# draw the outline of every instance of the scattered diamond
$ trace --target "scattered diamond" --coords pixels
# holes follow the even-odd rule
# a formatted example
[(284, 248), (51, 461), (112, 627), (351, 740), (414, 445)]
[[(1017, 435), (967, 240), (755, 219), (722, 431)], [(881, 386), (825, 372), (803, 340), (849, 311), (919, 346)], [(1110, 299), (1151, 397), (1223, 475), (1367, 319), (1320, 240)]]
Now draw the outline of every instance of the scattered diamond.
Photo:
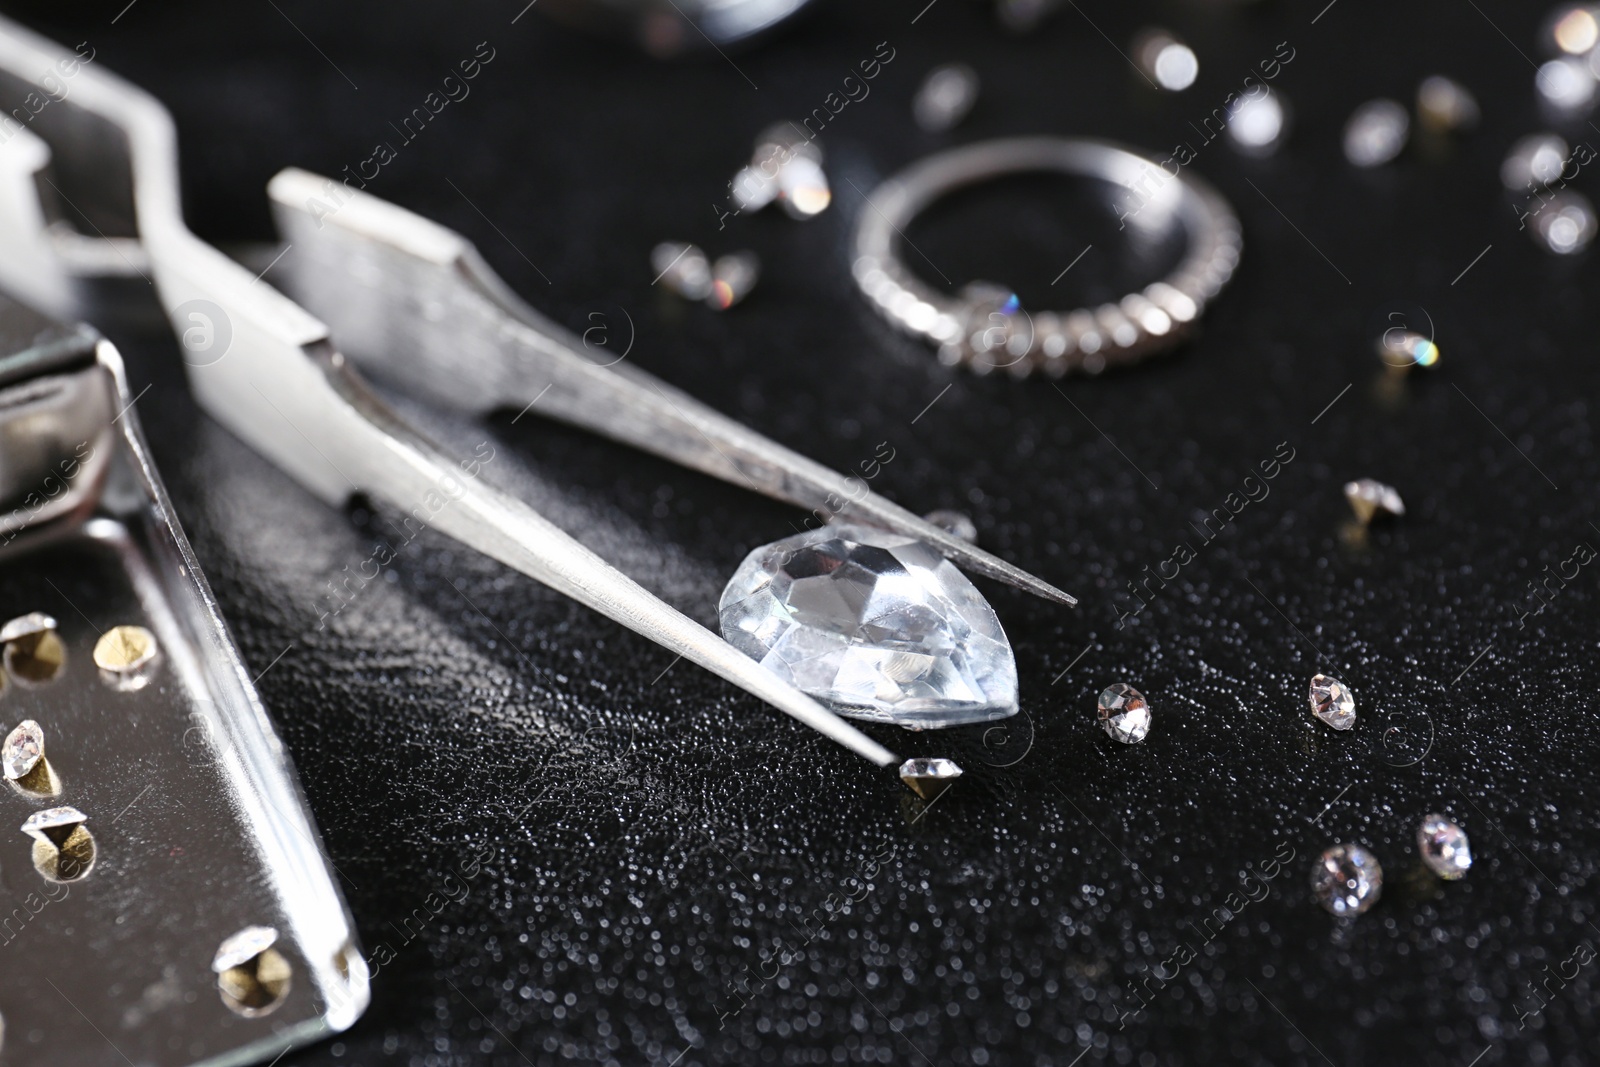
[(32, 612), (12, 619), (0, 627), (0, 644), (8, 644), (23, 638), (41, 635), (57, 629), (57, 621), (51, 616), (41, 612)]
[(1363, 104), (1353, 113), (1345, 128), (1343, 146), (1346, 157), (1354, 165), (1365, 168), (1379, 166), (1396, 158), (1404, 148), (1409, 134), (1410, 118), (1405, 108), (1392, 99), (1376, 99)]
[(1590, 52), (1600, 40), (1600, 24), (1593, 9), (1583, 5), (1568, 5), (1556, 9), (1548, 19), (1543, 36), (1547, 47), (1569, 55), (1580, 56)]
[(846, 523), (836, 523), (757, 548), (741, 564), (723, 592), (718, 612), (724, 638), (782, 679), (847, 716), (921, 729), (1006, 718), (1018, 712), (1016, 666), (1011, 646), (991, 606), (966, 577), (932, 547), (903, 535)]
[(742, 301), (754, 289), (760, 273), (760, 260), (753, 252), (739, 252), (718, 257), (711, 269), (712, 284), (706, 301), (717, 310), (725, 310)]
[(1417, 832), (1418, 848), (1424, 863), (1439, 877), (1446, 880), (1461, 879), (1471, 867), (1473, 860), (1467, 836), (1458, 825), (1443, 815), (1431, 814), (1423, 818)]
[(707, 299), (711, 292), (712, 282), (710, 264), (704, 252), (696, 245), (677, 242), (663, 242), (654, 247), (651, 254), (651, 265), (658, 281), (671, 291), (687, 299), (698, 301)]
[(1310, 708), (1315, 716), (1333, 728), (1342, 731), (1352, 729), (1356, 721), (1355, 701), (1348, 688), (1337, 679), (1318, 673), (1311, 680), (1309, 690)]
[(1363, 525), (1371, 523), (1376, 518), (1386, 516), (1397, 517), (1405, 514), (1405, 507), (1398, 492), (1387, 484), (1368, 478), (1347, 482), (1344, 487), (1345, 496), (1357, 518)]
[(42, 728), (34, 720), (25, 720), (8, 735), (0, 748), (0, 761), (3, 765), (3, 773), (7, 779), (15, 781), (26, 777), (37, 765), (44, 753), (44, 738)]
[(1233, 109), (1228, 120), (1227, 130), (1231, 142), (1238, 151), (1248, 156), (1263, 157), (1273, 154), (1281, 144), (1287, 131), (1289, 118), (1287, 106), (1281, 94), (1265, 91), (1255, 97), (1246, 97)]
[(795, 219), (808, 219), (821, 213), (831, 202), (831, 189), (820, 163), (805, 155), (796, 155), (779, 168), (777, 179), (781, 203), (788, 214)]
[(1312, 890), (1319, 903), (1335, 916), (1345, 917), (1363, 914), (1377, 902), (1381, 894), (1383, 875), (1379, 862), (1369, 850), (1359, 844), (1338, 844), (1324, 851), (1317, 859), (1311, 877)]
[(1564, 139), (1552, 133), (1529, 135), (1516, 142), (1502, 164), (1500, 173), (1503, 186), (1515, 192), (1525, 192), (1529, 187), (1549, 184), (1561, 176), (1570, 153), (1569, 146)]
[(979, 90), (979, 77), (972, 67), (962, 63), (952, 63), (934, 69), (923, 82), (913, 101), (913, 115), (919, 127), (930, 132), (942, 132), (954, 128), (969, 114), (976, 102)]
[(1581, 194), (1571, 190), (1563, 190), (1554, 194), (1539, 207), (1534, 217), (1531, 232), (1535, 240), (1550, 252), (1561, 255), (1570, 255), (1584, 251), (1595, 237), (1597, 226), (1595, 211), (1591, 202)]
[(1385, 331), (1380, 337), (1376, 347), (1384, 363), (1391, 368), (1407, 370), (1415, 366), (1432, 367), (1438, 362), (1440, 354), (1439, 346), (1427, 337), (1414, 331), (1395, 328)]
[(977, 543), (978, 532), (974, 521), (965, 513), (948, 509), (938, 509), (928, 513), (923, 517), (925, 521), (958, 539), (971, 543)]
[(904, 762), (899, 769), (899, 774), (904, 783), (925, 800), (931, 802), (939, 796), (963, 774), (962, 769), (952, 760), (940, 758), (914, 758)]
[(1426, 128), (1438, 132), (1465, 131), (1477, 125), (1481, 111), (1473, 94), (1457, 81), (1441, 75), (1433, 75), (1423, 80), (1418, 89), (1416, 106), (1420, 123)]
[(1162, 89), (1174, 92), (1182, 91), (1190, 87), (1198, 77), (1198, 59), (1193, 51), (1169, 32), (1161, 29), (1149, 29), (1140, 33), (1133, 43), (1133, 54), (1137, 65), (1146, 76)]
[(22, 832), (40, 841), (53, 844), (56, 836), (87, 821), (87, 817), (76, 808), (69, 806), (61, 806), (33, 813), (21, 826)]
[(1152, 716), (1146, 700), (1140, 692), (1125, 683), (1114, 683), (1101, 693), (1098, 700), (1098, 719), (1108, 735), (1121, 742), (1131, 744), (1143, 741), (1148, 734), (1152, 723)]
[(1575, 112), (1589, 107), (1594, 102), (1597, 84), (1594, 76), (1585, 62), (1574, 58), (1564, 57), (1546, 62), (1538, 68), (1535, 81), (1537, 90), (1545, 102), (1560, 112)]
[(271, 926), (250, 926), (229, 937), (219, 946), (212, 963), (212, 971), (219, 974), (249, 961), (273, 946), (279, 939), (279, 932)]

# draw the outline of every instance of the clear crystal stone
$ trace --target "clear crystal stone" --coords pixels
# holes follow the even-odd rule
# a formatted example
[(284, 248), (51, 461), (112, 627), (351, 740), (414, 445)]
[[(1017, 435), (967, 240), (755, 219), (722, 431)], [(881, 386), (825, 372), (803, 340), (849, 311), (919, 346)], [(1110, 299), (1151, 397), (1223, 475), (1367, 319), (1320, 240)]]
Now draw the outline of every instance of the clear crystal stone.
[(1359, 521), (1365, 524), (1380, 516), (1400, 516), (1405, 514), (1405, 507), (1399, 494), (1393, 487), (1374, 479), (1365, 478), (1347, 482), (1343, 489), (1347, 499)]
[(1309, 698), (1311, 711), (1316, 717), (1336, 730), (1348, 730), (1354, 727), (1357, 718), (1354, 697), (1346, 686), (1337, 679), (1318, 673), (1310, 681)]
[(7, 644), (24, 637), (33, 636), (53, 631), (57, 628), (57, 621), (51, 616), (42, 612), (32, 612), (10, 619), (0, 629), (0, 644)]
[(1546, 185), (1558, 179), (1565, 168), (1570, 152), (1567, 142), (1555, 133), (1545, 133), (1526, 136), (1515, 143), (1501, 166), (1501, 179), (1504, 186), (1514, 192), (1525, 192), (1532, 186)]
[(962, 63), (952, 63), (934, 69), (925, 79), (913, 100), (913, 117), (922, 129), (932, 132), (946, 131), (960, 123), (972, 109), (977, 99), (979, 88), (978, 75), (972, 67)]
[(0, 748), (0, 763), (5, 777), (13, 781), (26, 777), (34, 768), (44, 753), (44, 739), (42, 728), (34, 720), (23, 720), (6, 738)]
[(1338, 844), (1322, 852), (1314, 866), (1311, 879), (1312, 891), (1321, 905), (1334, 915), (1342, 917), (1360, 915), (1372, 907), (1381, 895), (1383, 872), (1377, 859), (1369, 850), (1358, 844)]
[(1152, 723), (1152, 716), (1146, 700), (1141, 693), (1126, 683), (1114, 683), (1101, 693), (1098, 700), (1098, 715), (1100, 723), (1109, 735), (1120, 742), (1131, 744), (1143, 741), (1148, 734)]
[(848, 716), (918, 728), (933, 728), (1004, 718), (1018, 712), (1016, 667), (1012, 649), (991, 606), (965, 576), (931, 547), (907, 536), (841, 522), (757, 548), (743, 561), (722, 594), (718, 615), (724, 638), (779, 677)]
[(687, 299), (699, 301), (706, 299), (710, 295), (712, 283), (710, 264), (704, 252), (693, 244), (677, 242), (663, 242), (654, 247), (651, 254), (651, 265), (659, 282), (670, 290)]
[(1351, 163), (1360, 167), (1375, 167), (1393, 160), (1404, 149), (1409, 133), (1410, 118), (1406, 109), (1394, 100), (1378, 99), (1367, 102), (1356, 109), (1347, 124), (1344, 133), (1344, 153)]
[(215, 955), (212, 964), (213, 971), (219, 974), (250, 961), (274, 945), (279, 938), (279, 932), (271, 926), (250, 926), (232, 935), (222, 942)]
[(1534, 217), (1533, 236), (1548, 251), (1561, 255), (1575, 254), (1586, 249), (1595, 237), (1597, 226), (1595, 211), (1590, 201), (1583, 195), (1570, 190), (1563, 190), (1553, 195), (1539, 207)]
[(914, 758), (905, 761), (899, 768), (899, 774), (905, 784), (925, 800), (932, 801), (941, 794), (963, 774), (962, 769), (952, 760), (941, 758)]
[(38, 840), (49, 841), (46, 831), (74, 827), (86, 822), (86, 816), (77, 809), (70, 806), (61, 806), (33, 813), (21, 826), (21, 831)]
[(947, 509), (937, 509), (923, 516), (924, 520), (954, 537), (969, 543), (977, 543), (978, 532), (974, 521), (967, 515), (958, 511)]
[(1473, 859), (1467, 835), (1457, 824), (1440, 814), (1431, 814), (1424, 817), (1417, 831), (1418, 848), (1424, 863), (1439, 877), (1446, 880), (1462, 879), (1472, 865)]

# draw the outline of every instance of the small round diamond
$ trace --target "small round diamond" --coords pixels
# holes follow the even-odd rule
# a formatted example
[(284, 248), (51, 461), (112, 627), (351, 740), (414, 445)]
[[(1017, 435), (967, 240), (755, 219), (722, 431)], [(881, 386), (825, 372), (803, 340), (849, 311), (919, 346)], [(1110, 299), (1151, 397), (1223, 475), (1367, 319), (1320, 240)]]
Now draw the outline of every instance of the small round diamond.
[(1471, 867), (1473, 859), (1467, 835), (1459, 826), (1443, 815), (1431, 814), (1423, 818), (1417, 832), (1418, 848), (1424, 863), (1439, 877), (1446, 880), (1461, 879)]
[(1114, 683), (1101, 693), (1098, 702), (1098, 716), (1101, 724), (1109, 735), (1120, 742), (1131, 744), (1143, 741), (1148, 734), (1152, 723), (1152, 716), (1148, 704), (1141, 693), (1126, 683)]
[(1596, 235), (1597, 225), (1595, 210), (1587, 198), (1571, 190), (1563, 190), (1553, 195), (1541, 206), (1535, 216), (1532, 231), (1535, 240), (1548, 250), (1559, 255), (1577, 254), (1587, 248)]
[(1344, 130), (1344, 153), (1350, 162), (1359, 167), (1375, 167), (1391, 161), (1401, 153), (1408, 139), (1410, 122), (1408, 111), (1397, 102), (1389, 99), (1376, 99), (1361, 105), (1352, 115)]
[(1359, 844), (1338, 844), (1324, 851), (1317, 859), (1311, 876), (1311, 888), (1319, 903), (1331, 913), (1341, 917), (1360, 915), (1370, 909), (1378, 900), (1381, 894), (1383, 875), (1379, 862), (1369, 850)]
[(6, 738), (0, 749), (0, 760), (5, 778), (15, 781), (24, 778), (35, 768), (44, 753), (44, 739), (42, 728), (34, 720), (24, 720)]
[(1355, 700), (1349, 689), (1336, 678), (1318, 673), (1311, 680), (1309, 690), (1309, 701), (1311, 710), (1316, 717), (1336, 730), (1351, 730), (1356, 722)]

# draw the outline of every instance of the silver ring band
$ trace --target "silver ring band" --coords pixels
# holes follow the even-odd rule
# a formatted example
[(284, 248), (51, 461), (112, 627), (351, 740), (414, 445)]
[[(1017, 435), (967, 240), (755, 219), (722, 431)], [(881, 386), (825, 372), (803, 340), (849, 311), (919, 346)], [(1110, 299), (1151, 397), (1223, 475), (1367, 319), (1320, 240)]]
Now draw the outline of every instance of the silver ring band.
[[(1235, 271), (1243, 245), (1238, 220), (1224, 198), (1210, 184), (1190, 175), (1175, 176), (1131, 150), (1100, 141), (1051, 137), (1029, 137), (981, 142), (930, 155), (882, 183), (869, 198), (857, 222), (853, 275), (865, 296), (894, 326), (938, 345), (941, 362), (964, 365), (979, 374), (1002, 369), (1019, 378), (1038, 372), (1057, 377), (1070, 372), (1096, 373), (1113, 364), (1127, 364), (1172, 347), (1188, 335), (1209, 301), (1221, 291)], [(936, 291), (907, 270), (897, 251), (905, 226), (930, 204), (955, 189), (1013, 173), (1054, 171), (1118, 184), (1139, 198), (1136, 212), (1153, 205), (1183, 226), (1187, 237), (1187, 253), (1173, 274), (1111, 304), (1062, 312), (1024, 313), (1007, 288), (976, 282), (954, 296)]]

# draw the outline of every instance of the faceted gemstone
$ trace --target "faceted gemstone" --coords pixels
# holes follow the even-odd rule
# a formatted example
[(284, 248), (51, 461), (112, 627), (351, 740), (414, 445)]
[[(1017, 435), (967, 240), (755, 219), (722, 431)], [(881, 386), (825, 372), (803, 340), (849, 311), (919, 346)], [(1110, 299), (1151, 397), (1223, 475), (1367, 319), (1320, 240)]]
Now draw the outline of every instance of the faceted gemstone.
[(241, 965), (258, 956), (276, 943), (279, 937), (278, 930), (269, 926), (250, 926), (224, 940), (215, 954), (212, 965), (214, 973), (220, 973)]
[(940, 795), (964, 773), (954, 761), (941, 758), (914, 758), (904, 762), (899, 769), (899, 774), (905, 784), (925, 800), (932, 801)]
[(40, 635), (56, 629), (57, 625), (55, 618), (43, 612), (31, 612), (24, 615), (10, 619), (0, 628), (0, 644), (8, 644), (21, 638)]
[(1398, 492), (1391, 486), (1369, 478), (1363, 478), (1346, 483), (1344, 490), (1348, 502), (1361, 523), (1366, 524), (1381, 516), (1400, 516), (1405, 514), (1405, 507)]
[(974, 522), (968, 515), (958, 511), (946, 509), (939, 509), (922, 516), (926, 522), (961, 540), (971, 543), (977, 542), (978, 531)]
[(1100, 723), (1109, 735), (1119, 741), (1130, 744), (1144, 741), (1152, 725), (1152, 716), (1146, 700), (1139, 691), (1124, 683), (1116, 683), (1104, 689), (1098, 700), (1098, 715)]
[(86, 816), (77, 809), (70, 806), (62, 806), (33, 813), (21, 826), (22, 831), (35, 839), (48, 842), (61, 834), (86, 822)]
[(1410, 116), (1403, 106), (1391, 99), (1376, 99), (1361, 105), (1352, 115), (1344, 130), (1344, 152), (1350, 162), (1359, 167), (1375, 167), (1393, 160), (1404, 149), (1409, 133)]
[(956, 126), (972, 109), (978, 96), (979, 80), (975, 69), (963, 63), (953, 63), (933, 69), (925, 79), (913, 100), (913, 118), (922, 129), (932, 132), (943, 132)]
[(1430, 814), (1422, 820), (1417, 833), (1419, 851), (1425, 864), (1443, 880), (1456, 880), (1462, 878), (1471, 866), (1473, 860), (1467, 835), (1459, 826), (1443, 815)]
[(1383, 875), (1379, 862), (1369, 850), (1359, 844), (1338, 844), (1321, 853), (1313, 868), (1311, 883), (1313, 893), (1321, 905), (1334, 915), (1342, 917), (1360, 915), (1372, 907), (1381, 895)]
[(1349, 689), (1337, 679), (1319, 673), (1311, 679), (1309, 693), (1310, 708), (1315, 716), (1338, 731), (1352, 729), (1356, 721), (1355, 701)]
[(968, 579), (929, 545), (903, 535), (841, 522), (757, 548), (743, 561), (721, 596), (719, 615), (724, 638), (781, 678), (847, 716), (917, 728), (934, 728), (1008, 717), (1018, 712), (1016, 667), (1011, 647), (992, 608)]
[(24, 720), (6, 738), (0, 748), (0, 763), (5, 777), (13, 781), (23, 778), (31, 772), (43, 756), (44, 740), (42, 729), (34, 720)]

